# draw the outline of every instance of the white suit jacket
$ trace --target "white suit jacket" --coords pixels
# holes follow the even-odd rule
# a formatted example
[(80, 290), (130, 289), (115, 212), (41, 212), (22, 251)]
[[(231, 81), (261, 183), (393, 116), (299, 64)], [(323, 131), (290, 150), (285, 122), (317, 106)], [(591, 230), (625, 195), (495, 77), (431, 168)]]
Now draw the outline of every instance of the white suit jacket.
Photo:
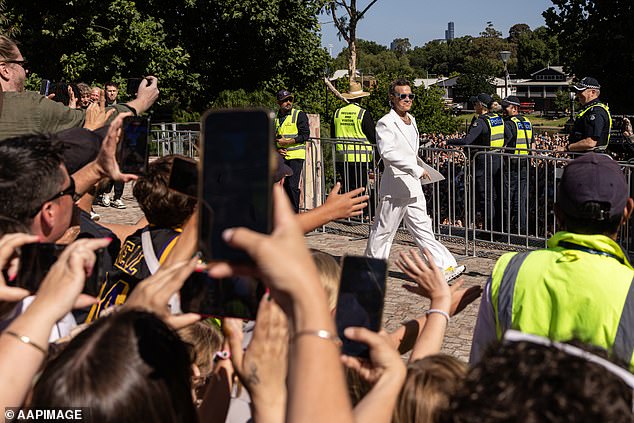
[[(376, 126), (377, 146), (385, 167), (380, 184), (380, 197), (405, 198), (411, 198), (422, 196), (423, 192), (420, 178), (423, 174), (422, 159), (418, 158), (419, 140), (417, 135), (414, 149), (407, 138), (409, 131), (408, 127), (393, 109), (378, 121)], [(412, 125), (416, 128), (416, 122), (413, 116), (408, 113)]]

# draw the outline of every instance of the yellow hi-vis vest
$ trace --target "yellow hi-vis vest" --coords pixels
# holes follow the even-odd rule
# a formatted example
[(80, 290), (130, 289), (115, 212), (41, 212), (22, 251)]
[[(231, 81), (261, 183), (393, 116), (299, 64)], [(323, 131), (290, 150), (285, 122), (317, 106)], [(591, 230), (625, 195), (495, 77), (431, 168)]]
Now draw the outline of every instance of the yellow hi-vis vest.
[(491, 299), (495, 317), (497, 338), (501, 338), (508, 328), (560, 341), (575, 339), (613, 351), (615, 355), (634, 366), (634, 270), (619, 245), (607, 236), (599, 235), (584, 235), (558, 231), (548, 242), (548, 249), (524, 253), (506, 253), (498, 260), (491, 275)]
[[(279, 135), (285, 138), (297, 138), (298, 134), (297, 121), (300, 110), (293, 108), (281, 124), (278, 116), (275, 120), (276, 131), (276, 135)], [(286, 146), (282, 146), (277, 143), (276, 142), (277, 148), (284, 148), (287, 152), (284, 158), (288, 160), (295, 159), (300, 159), (305, 160), (306, 156), (306, 148), (305, 143), (296, 143)]]
[(369, 144), (367, 138), (362, 129), (362, 122), (366, 110), (353, 103), (351, 103), (337, 110), (334, 117), (335, 135), (337, 139), (342, 140), (342, 139), (350, 142), (336, 144), (336, 157), (337, 161), (352, 162), (370, 162), (372, 159), (372, 147), (363, 145), (360, 143)]
[(499, 115), (491, 113), (493, 114), (486, 114), (482, 116), (488, 124), (490, 131), (490, 138), (489, 143), (491, 147), (504, 147), (504, 128), (503, 119)]
[(604, 109), (608, 115), (609, 121), (608, 135), (607, 140), (605, 145), (597, 147), (600, 149), (605, 149), (609, 143), (610, 142), (610, 138), (613, 121), (608, 106), (602, 103), (595, 103), (590, 106), (586, 108), (577, 115), (578, 119), (584, 116), (588, 111), (595, 107), (600, 107)]
[(515, 123), (517, 131), (516, 144), (515, 146), (519, 149), (514, 151), (514, 154), (524, 155), (528, 155), (528, 149), (532, 146), (530, 145), (532, 138), (532, 126), (529, 120), (521, 116), (517, 115), (510, 118), (511, 121)]

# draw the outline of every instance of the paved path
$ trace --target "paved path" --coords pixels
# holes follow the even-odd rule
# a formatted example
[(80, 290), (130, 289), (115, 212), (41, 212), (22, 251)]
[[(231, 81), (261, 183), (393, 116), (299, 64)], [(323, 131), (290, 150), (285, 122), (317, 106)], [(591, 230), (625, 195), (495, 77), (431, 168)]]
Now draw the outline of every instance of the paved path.
[[(384, 327), (388, 330), (394, 330), (400, 323), (421, 316), (429, 307), (429, 301), (405, 290), (402, 286), (406, 281), (407, 277), (392, 264), (400, 252), (412, 247), (410, 244), (395, 243), (391, 251), (389, 273), (384, 316)], [(469, 355), (473, 330), (480, 300), (476, 301), (451, 320), (443, 347), (443, 351), (466, 361)], [(467, 270), (464, 276), (465, 287), (477, 285), (483, 286), (491, 272), (496, 258), (503, 252), (487, 250), (486, 257), (465, 257), (462, 245), (447, 243), (447, 247), (456, 255), (459, 264), (464, 264)], [(316, 232), (307, 235), (306, 240), (309, 247), (324, 251), (339, 257), (345, 254), (354, 255), (362, 255), (366, 244), (366, 239), (356, 240), (348, 236), (326, 233)], [(99, 213), (103, 221), (117, 223), (134, 223), (143, 215), (131, 192), (131, 184), (127, 184), (124, 191), (123, 200), (127, 207), (123, 210), (95, 206), (95, 211)]]

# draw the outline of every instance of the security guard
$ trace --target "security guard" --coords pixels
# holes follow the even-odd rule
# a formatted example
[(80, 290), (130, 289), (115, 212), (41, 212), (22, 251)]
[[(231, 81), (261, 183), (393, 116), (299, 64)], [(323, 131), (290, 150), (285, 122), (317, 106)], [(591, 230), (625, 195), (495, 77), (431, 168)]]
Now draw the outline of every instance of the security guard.
[(570, 162), (564, 170), (554, 210), (562, 230), (549, 239), (547, 249), (523, 253), (508, 253), (500, 257), (485, 288), (474, 333), (471, 354), (471, 363), (477, 362), (490, 342), (501, 338), (508, 328), (551, 338), (557, 341), (575, 339), (611, 350), (620, 358), (634, 365), (634, 270), (616, 240), (621, 225), (627, 222), (634, 208), (634, 201), (629, 197), (626, 179), (617, 162), (604, 154), (588, 153)]
[[(473, 165), (476, 188), (476, 208), (477, 220), (486, 222), (486, 229), (500, 230), (501, 226), (501, 197), (497, 195), (496, 188), (501, 186), (500, 161), (499, 157), (476, 153), (487, 149), (481, 148), (471, 150), (471, 156), (476, 155)], [(504, 125), (502, 117), (492, 111), (494, 101), (492, 97), (485, 93), (480, 93), (475, 99), (474, 105), (477, 118), (471, 125), (467, 134), (463, 139), (449, 140), (447, 145), (469, 145), (496, 148), (504, 147)]]
[(572, 132), (569, 137), (569, 144), (567, 148), (570, 151), (581, 152), (590, 151), (594, 149), (601, 150), (606, 149), (610, 139), (610, 131), (612, 127), (612, 119), (608, 106), (604, 104), (599, 100), (601, 86), (595, 78), (589, 77), (585, 77), (579, 82), (573, 85), (572, 89), (576, 91), (576, 97), (583, 107), (582, 111), (578, 114), (574, 124)]
[(361, 99), (371, 94), (363, 91), (361, 85), (356, 82), (351, 82), (349, 92), (341, 93), (343, 97), (349, 100), (349, 104), (336, 110), (331, 125), (331, 138), (349, 141), (344, 143), (337, 143), (335, 159), (338, 178), (342, 183), (345, 191), (350, 191), (360, 187), (367, 187), (368, 173), (374, 171), (373, 160), (373, 147), (365, 144), (376, 144), (376, 137), (375, 124), (369, 112), (360, 106)]
[(308, 120), (306, 113), (298, 109), (293, 108), (294, 95), (287, 90), (283, 89), (278, 92), (276, 96), (279, 108), (275, 121), (276, 131), (276, 146), (279, 153), (285, 158), (285, 164), (289, 166), (293, 172), (292, 176), (286, 178), (284, 184), (285, 190), (290, 199), (295, 211), (299, 212), (300, 184), (306, 156), (306, 143), (310, 136), (310, 130)]
[(509, 96), (500, 102), (504, 112), (504, 140), (505, 147), (516, 148), (516, 150), (507, 150), (507, 153), (524, 156), (519, 158), (510, 157), (505, 169), (507, 174), (503, 178), (504, 191), (503, 196), (508, 194), (508, 198), (504, 199), (502, 209), (510, 213), (511, 230), (515, 233), (518, 229), (520, 234), (526, 234), (527, 223), (527, 211), (528, 207), (527, 198), (528, 161), (526, 157), (529, 153), (528, 149), (534, 147), (534, 141), (531, 121), (518, 113), (521, 104), (519, 98), (515, 96)]

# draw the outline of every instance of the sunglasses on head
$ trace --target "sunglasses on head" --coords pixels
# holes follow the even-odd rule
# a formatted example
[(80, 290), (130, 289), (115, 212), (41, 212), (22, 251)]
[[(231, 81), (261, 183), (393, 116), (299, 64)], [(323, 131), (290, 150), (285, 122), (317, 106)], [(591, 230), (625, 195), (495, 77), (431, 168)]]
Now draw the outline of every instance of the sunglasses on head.
[(395, 94), (393, 95), (401, 100), (404, 100), (408, 98), (408, 99), (412, 100), (415, 98), (415, 94), (412, 93), (408, 94)]

